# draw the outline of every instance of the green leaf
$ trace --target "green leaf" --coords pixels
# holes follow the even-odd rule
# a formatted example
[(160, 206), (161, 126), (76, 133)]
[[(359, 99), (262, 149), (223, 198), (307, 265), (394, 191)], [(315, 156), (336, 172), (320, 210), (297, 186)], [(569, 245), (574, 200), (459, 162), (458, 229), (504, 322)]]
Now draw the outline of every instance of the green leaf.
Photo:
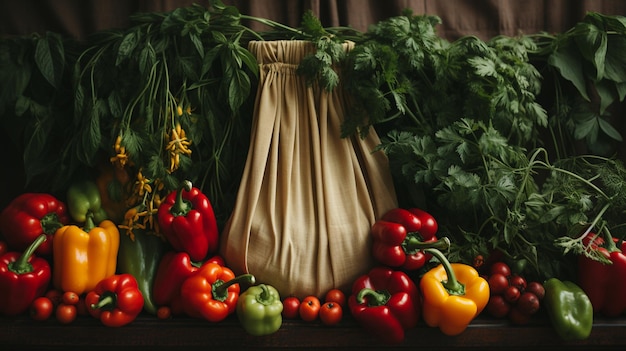
[(238, 46), (235, 49), (237, 55), (246, 67), (251, 71), (254, 76), (258, 76), (259, 66), (255, 56), (249, 51), (242, 47)]
[(204, 47), (201, 39), (199, 35), (194, 33), (189, 33), (189, 37), (200, 57), (203, 58), (204, 56)]
[(576, 25), (575, 30), (576, 33), (575, 40), (580, 51), (585, 59), (592, 63), (596, 71), (594, 79), (597, 80), (601, 79), (604, 75), (604, 63), (607, 50), (607, 33), (602, 29), (592, 24), (580, 22)]
[(141, 50), (139, 54), (139, 58), (138, 65), (139, 69), (142, 74), (147, 76), (156, 61), (156, 54), (154, 49), (150, 42), (147, 42)]
[[(576, 123), (574, 133), (574, 139), (581, 140), (585, 138), (590, 137), (592, 141), (596, 141), (598, 129), (599, 128), (597, 120), (598, 120), (598, 115), (591, 113), (587, 114), (581, 113), (577, 113), (576, 119)], [(596, 135), (596, 137), (592, 136)]]
[(90, 166), (94, 164), (96, 158), (95, 155), (99, 148), (102, 139), (101, 132), (100, 121), (101, 115), (103, 115), (106, 107), (105, 102), (101, 100), (97, 100), (91, 108), (90, 113), (83, 117), (87, 119), (85, 127), (80, 130), (80, 145), (77, 151), (77, 158), (83, 163)]
[(557, 50), (548, 57), (548, 63), (557, 69), (563, 78), (571, 82), (585, 100), (590, 101), (586, 88), (586, 81), (582, 61), (578, 52), (572, 45), (567, 45), (558, 48)]
[(135, 31), (131, 31), (124, 36), (119, 46), (116, 59), (115, 66), (119, 66), (127, 59), (131, 56), (133, 52), (137, 45), (139, 39), (138, 35)]
[(599, 118), (598, 121), (599, 126), (602, 131), (608, 136), (613, 139), (619, 142), (622, 142), (622, 137), (619, 131), (609, 123), (609, 122), (602, 118)]
[(42, 158), (48, 144), (48, 138), (51, 133), (53, 118), (50, 118), (46, 113), (41, 115), (35, 115), (30, 124), (29, 123), (25, 132), (25, 142), (23, 158), (24, 160), (24, 165), (38, 164)]
[(65, 55), (63, 43), (59, 34), (47, 33), (46, 36), (37, 40), (35, 52), (35, 62), (40, 72), (52, 87), (59, 88), (61, 84), (65, 62)]
[(613, 89), (613, 85), (610, 81), (603, 80), (602, 81), (596, 82), (595, 86), (598, 96), (600, 104), (599, 113), (602, 115), (610, 105), (612, 105), (616, 98), (616, 93)]
[(626, 35), (619, 35), (613, 34), (608, 36), (608, 48), (604, 64), (605, 66), (604, 77), (610, 80), (618, 83), (622, 83), (626, 82)]

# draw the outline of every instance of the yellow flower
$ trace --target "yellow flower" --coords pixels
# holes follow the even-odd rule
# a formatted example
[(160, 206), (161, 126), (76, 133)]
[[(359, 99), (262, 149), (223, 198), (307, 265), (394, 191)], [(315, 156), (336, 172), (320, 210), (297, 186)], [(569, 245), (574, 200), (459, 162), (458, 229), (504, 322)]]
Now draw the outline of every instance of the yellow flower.
[(116, 165), (117, 167), (122, 168), (129, 162), (129, 156), (126, 152), (126, 151), (125, 147), (121, 145), (121, 135), (118, 135), (116, 139), (115, 143), (113, 147), (116, 154), (116, 155), (110, 158), (110, 162)]

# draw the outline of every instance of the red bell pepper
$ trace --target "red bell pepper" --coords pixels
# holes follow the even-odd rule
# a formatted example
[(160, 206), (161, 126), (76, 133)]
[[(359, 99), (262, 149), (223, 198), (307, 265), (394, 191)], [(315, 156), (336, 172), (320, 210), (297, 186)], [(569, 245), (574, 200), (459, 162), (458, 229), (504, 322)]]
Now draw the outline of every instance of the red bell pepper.
[(579, 285), (588, 296), (592, 304), (593, 310), (609, 317), (616, 317), (626, 312), (626, 242), (613, 238), (605, 229), (604, 234), (604, 238), (591, 232), (586, 235), (583, 239), (583, 243), (604, 257), (608, 263), (605, 263), (580, 255), (578, 259), (578, 275)]
[(185, 280), (181, 288), (181, 294), (183, 302), (183, 308), (188, 315), (195, 318), (203, 318), (211, 322), (218, 322), (235, 312), (240, 290), (240, 283), (254, 283), (254, 276), (249, 274), (245, 274), (235, 277), (234, 273), (229, 268), (213, 263), (207, 263), (191, 276)]
[(188, 253), (192, 260), (199, 261), (205, 259), (207, 255), (217, 252), (219, 235), (217, 224), (213, 209), (209, 200), (198, 188), (192, 187), (191, 182), (185, 181), (180, 189), (169, 194), (160, 205), (158, 211), (158, 221), (161, 232), (175, 250)]
[(46, 235), (42, 234), (22, 253), (14, 252), (7, 252), (0, 257), (0, 314), (5, 315), (17, 315), (26, 311), (34, 300), (38, 297), (44, 295), (51, 279), (51, 269), (48, 261), (42, 258), (36, 257), (33, 254), (38, 247), (46, 240)]
[(159, 263), (156, 274), (153, 287), (153, 297), (154, 301), (157, 306), (169, 306), (172, 314), (183, 314), (184, 312), (180, 291), (183, 282), (197, 271), (203, 264), (210, 263), (215, 263), (223, 266), (224, 262), (221, 256), (215, 256), (204, 262), (193, 262), (187, 253), (170, 251), (164, 254)]
[(0, 240), (0, 256), (4, 255), (7, 251), (8, 253), (8, 246), (6, 242)]
[(13, 199), (0, 215), (0, 231), (11, 250), (22, 251), (26, 249), (39, 235), (46, 234), (47, 239), (44, 243), (40, 245), (36, 252), (39, 255), (47, 256), (52, 254), (53, 236), (56, 230), (69, 222), (67, 211), (65, 204), (50, 194), (42, 193), (24, 193)]
[(416, 327), (419, 321), (421, 306), (421, 300), (418, 288), (406, 273), (385, 267), (374, 267), (369, 273), (361, 276), (353, 283), (352, 290), (348, 303), (351, 313), (361, 326), (384, 341), (390, 343), (398, 343), (404, 341), (405, 331), (411, 328)]
[(131, 274), (121, 274), (108, 277), (100, 281), (93, 290), (88, 293), (85, 298), (85, 302), (88, 312), (94, 317), (100, 320), (105, 326), (112, 327), (119, 327), (127, 324), (133, 321), (143, 309), (144, 301), (136, 280)]
[(437, 241), (436, 233), (438, 228), (437, 223), (431, 215), (420, 209), (415, 208), (407, 209), (397, 208), (389, 211), (383, 215), (381, 219), (375, 222), (371, 229), (371, 234), (373, 239), (372, 252), (373, 256), (378, 262), (391, 267), (397, 267), (407, 270), (416, 270), (422, 268), (430, 260), (432, 256), (423, 252), (424, 248), (448, 249), (449, 242)]

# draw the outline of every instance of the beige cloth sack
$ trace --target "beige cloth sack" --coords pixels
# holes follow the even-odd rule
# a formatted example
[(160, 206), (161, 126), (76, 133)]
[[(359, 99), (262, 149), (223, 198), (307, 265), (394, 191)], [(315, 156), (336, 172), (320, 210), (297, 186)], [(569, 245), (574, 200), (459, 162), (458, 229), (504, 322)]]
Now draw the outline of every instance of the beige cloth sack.
[(250, 148), (234, 208), (221, 236), (221, 252), (227, 264), (237, 274), (252, 273), (258, 282), (272, 285), (284, 296), (294, 295), (302, 298), (307, 295), (323, 296), (330, 289), (339, 288), (349, 291), (354, 280), (372, 267), (370, 229), (375, 220), (387, 211), (398, 206), (386, 155), (382, 152), (371, 152), (380, 142), (373, 129), (366, 138), (340, 138), (340, 131), (345, 109), (349, 107), (339, 87), (331, 93), (307, 85), (305, 77), (296, 74), (297, 65), (314, 47), (307, 41), (286, 40), (282, 41), (254, 41), (249, 44), (249, 49), (257, 58), (260, 69), (260, 80), (255, 103)]

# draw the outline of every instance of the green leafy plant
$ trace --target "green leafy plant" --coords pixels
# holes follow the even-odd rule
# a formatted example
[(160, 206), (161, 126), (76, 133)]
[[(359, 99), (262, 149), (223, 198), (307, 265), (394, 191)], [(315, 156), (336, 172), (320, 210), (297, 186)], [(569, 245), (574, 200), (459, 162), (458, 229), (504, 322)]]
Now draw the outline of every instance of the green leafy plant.
[(617, 116), (612, 114), (626, 96), (626, 19), (621, 16), (609, 16), (596, 13), (589, 13), (569, 31), (553, 35), (541, 34), (531, 36), (538, 42), (538, 49), (531, 54), (531, 58), (552, 84), (544, 84), (545, 92), (554, 103), (552, 110), (551, 124), (558, 140), (554, 148), (562, 158), (580, 151), (571, 147), (576, 141), (581, 140), (589, 151), (596, 154), (609, 155), (615, 152), (617, 147), (623, 140), (623, 136), (614, 126)]

